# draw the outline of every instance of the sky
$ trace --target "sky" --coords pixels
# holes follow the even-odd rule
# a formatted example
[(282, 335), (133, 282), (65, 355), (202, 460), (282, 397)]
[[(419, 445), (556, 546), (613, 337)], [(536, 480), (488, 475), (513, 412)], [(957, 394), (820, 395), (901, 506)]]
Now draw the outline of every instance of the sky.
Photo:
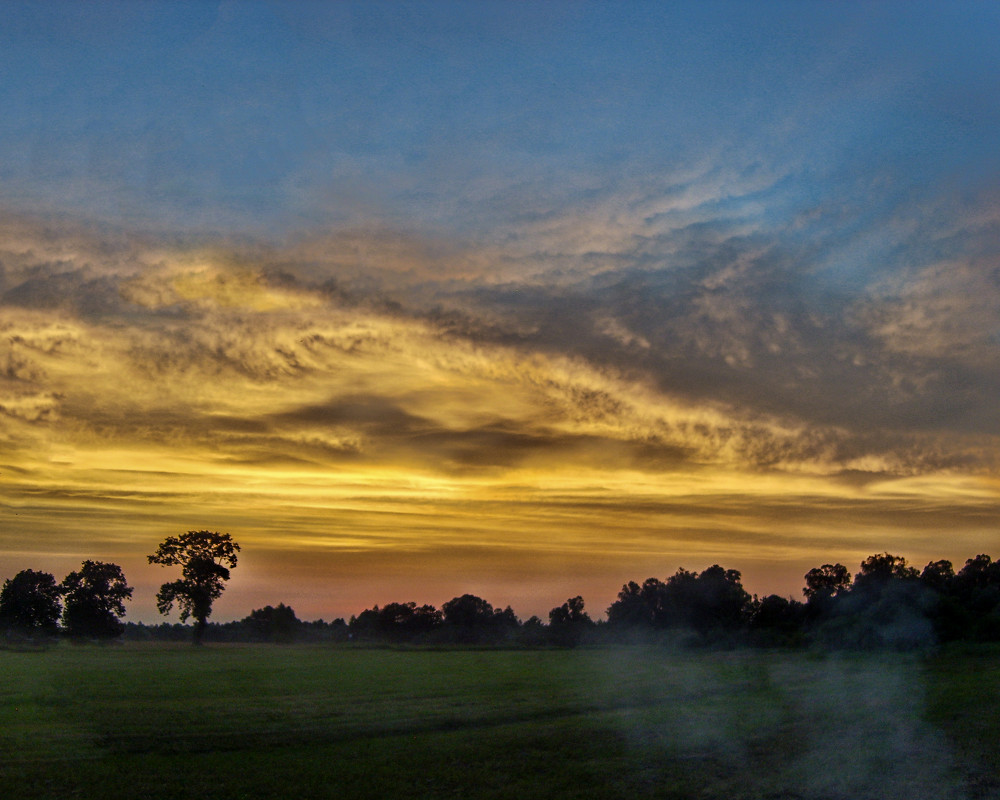
[(156, 623), (155, 590), (178, 575), (145, 561), (164, 537), (201, 529), (230, 532), (244, 549), (213, 620), (238, 619), (265, 605), (290, 604), (302, 619), (345, 617), (390, 601), (440, 604), (466, 591), (539, 617), (577, 593), (599, 618), (625, 582), (715, 565), (740, 570), (748, 592), (799, 597), (809, 568), (889, 551), (916, 565), (1000, 553), (1000, 48), (1000, 7), (990, 2), (411, 3), (6, 2), (0, 14), (0, 579), (30, 567), (62, 577), (87, 559), (119, 563), (136, 591), (127, 618)]

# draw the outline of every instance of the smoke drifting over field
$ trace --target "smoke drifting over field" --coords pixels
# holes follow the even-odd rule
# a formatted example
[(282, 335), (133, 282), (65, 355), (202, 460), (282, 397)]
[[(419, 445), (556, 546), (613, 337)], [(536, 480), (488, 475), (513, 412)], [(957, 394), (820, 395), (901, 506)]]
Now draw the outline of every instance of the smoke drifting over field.
[(665, 657), (653, 673), (643, 659), (603, 652), (593, 660), (607, 659), (605, 675), (627, 698), (630, 685), (636, 691), (625, 701), (635, 707), (616, 715), (619, 733), (631, 749), (662, 751), (664, 758), (686, 760), (701, 778), (701, 790), (710, 796), (813, 798), (820, 800), (855, 800), (865, 798), (896, 800), (957, 800), (970, 796), (946, 735), (927, 721), (923, 660), (904, 656), (807, 658), (780, 655), (770, 658), (747, 654), (685, 655)]

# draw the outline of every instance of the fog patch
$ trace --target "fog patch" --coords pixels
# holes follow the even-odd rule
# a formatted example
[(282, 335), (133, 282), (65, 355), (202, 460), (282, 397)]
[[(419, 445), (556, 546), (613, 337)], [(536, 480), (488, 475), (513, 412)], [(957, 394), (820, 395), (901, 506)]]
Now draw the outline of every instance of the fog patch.
[(868, 659), (832, 658), (816, 663), (809, 670), (791, 670), (786, 664), (774, 670), (773, 677), (795, 715), (809, 746), (789, 767), (787, 777), (813, 797), (852, 798), (869, 797), (892, 798), (957, 798), (966, 796), (957, 779), (950, 747), (943, 734), (924, 720), (925, 694), (919, 660), (899, 657)]
[(924, 720), (925, 694), (921, 659), (911, 655), (816, 656), (809, 654), (726, 652), (663, 652), (662, 659), (649, 655), (656, 650), (624, 648), (625, 656), (607, 659), (603, 669), (622, 707), (613, 717), (618, 735), (633, 754), (640, 754), (657, 781), (668, 784), (680, 775), (695, 774), (707, 794), (737, 797), (803, 797), (831, 800), (888, 799), (913, 800), (969, 797), (944, 734)]

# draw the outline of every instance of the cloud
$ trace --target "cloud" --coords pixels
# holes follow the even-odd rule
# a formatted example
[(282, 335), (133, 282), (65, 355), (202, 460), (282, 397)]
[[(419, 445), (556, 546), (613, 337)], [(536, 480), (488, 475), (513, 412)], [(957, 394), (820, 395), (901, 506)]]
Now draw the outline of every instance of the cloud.
[(905, 356), (985, 367), (995, 365), (997, 340), (1000, 336), (1000, 323), (996, 311), (1000, 297), (1000, 264), (991, 259), (985, 263), (953, 262), (937, 263), (908, 274), (894, 276), (877, 287), (875, 295), (862, 309), (863, 321), (891, 352)]
[(374, 11), (170, 11), (129, 11), (107, 49), (107, 25), (65, 24), (58, 36), (32, 12), (11, 24), (3, 62), (24, 79), (9, 81), (0, 236), (0, 508), (25, 543), (44, 530), (54, 554), (71, 551), (72, 528), (108, 546), (132, 536), (116, 512), (161, 532), (230, 523), (264, 546), (335, 551), (399, 576), (413, 557), (465, 567), (511, 554), (520, 569), (537, 561), (557, 572), (570, 551), (591, 577), (620, 551), (631, 565), (697, 553), (800, 557), (810, 546), (860, 548), (869, 532), (888, 529), (905, 543), (900, 514), (930, 542), (955, 521), (965, 542), (983, 541), (998, 470), (998, 210), (992, 95), (996, 47), (973, 17), (937, 13), (901, 32), (891, 11), (763, 13), (720, 27), (713, 11), (530, 13), (532, 24), (473, 13), (474, 24)]
[(598, 462), (602, 450), (620, 464), (727, 464), (752, 469), (897, 472), (993, 465), (993, 455), (962, 437), (971, 430), (968, 421), (947, 440), (940, 410), (956, 399), (946, 380), (965, 372), (965, 409), (990, 432), (992, 421), (983, 401), (993, 381), (989, 329), (995, 280), (983, 266), (942, 264), (884, 279), (860, 296), (832, 295), (792, 250), (763, 232), (736, 236), (725, 222), (687, 230), (682, 260), (603, 273), (498, 281), (481, 268), (492, 254), (377, 230), (293, 241), (288, 247), (175, 248), (141, 240), (108, 239), (77, 229), (60, 236), (23, 222), (12, 227), (6, 251), (17, 254), (14, 266), (4, 266), (4, 414), (32, 423), (60, 420), (59, 433), (190, 444), (235, 459), (401, 459), (429, 470), (470, 466), (510, 469), (546, 458)]
[(622, 268), (566, 271), (573, 253), (555, 254), (551, 272), (524, 256), (531, 248), (449, 242), (376, 228), (265, 243), (179, 243), (22, 220), (8, 223), (0, 252), (0, 468), (7, 510), (62, 543), (75, 519), (95, 541), (117, 548), (130, 534), (99, 532), (120, 513), (166, 533), (191, 524), (234, 528), (259, 547), (353, 554), (359, 562), (400, 570), (393, 558), (424, 564), (447, 549), (462, 564), (499, 549), (520, 565), (562, 550), (591, 578), (598, 552), (627, 572), (653, 558), (669, 574), (692, 552), (706, 563), (739, 556), (760, 572), (767, 559), (803, 562), (818, 548), (846, 548), (852, 558), (911, 538), (928, 557), (968, 557), (933, 551), (941, 532), (958, 525), (957, 539), (975, 550), (995, 492), (987, 477), (997, 475), (995, 361), (991, 346), (995, 281), (988, 257), (929, 259), (917, 266), (884, 270), (852, 292), (836, 291), (807, 260), (809, 249), (756, 223), (752, 231), (709, 219), (679, 228), (660, 254), (652, 238), (634, 253), (626, 237), (616, 241)]

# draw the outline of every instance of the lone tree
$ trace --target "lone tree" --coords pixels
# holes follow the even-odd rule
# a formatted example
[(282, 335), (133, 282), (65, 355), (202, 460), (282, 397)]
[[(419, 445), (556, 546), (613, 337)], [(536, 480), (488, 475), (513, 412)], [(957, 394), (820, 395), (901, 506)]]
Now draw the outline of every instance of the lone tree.
[(193, 644), (201, 645), (214, 600), (221, 596), (225, 583), (230, 577), (230, 570), (236, 566), (239, 546), (229, 534), (203, 530), (188, 532), (177, 537), (167, 537), (159, 546), (156, 552), (148, 557), (149, 563), (182, 567), (182, 579), (162, 585), (157, 595), (157, 607), (161, 614), (169, 614), (176, 600), (180, 610), (182, 623), (192, 616), (195, 620)]
[(62, 582), (61, 591), (65, 599), (63, 619), (66, 630), (72, 636), (103, 638), (119, 637), (125, 629), (120, 618), (125, 615), (124, 601), (131, 598), (133, 590), (127, 583), (121, 568), (116, 564), (85, 560), (79, 571), (71, 572)]
[(25, 634), (40, 633), (54, 635), (57, 631), (57, 625), (62, 609), (60, 588), (56, 583), (54, 576), (48, 573), (27, 569), (18, 573), (11, 579), (6, 580), (0, 592), (0, 628)]

